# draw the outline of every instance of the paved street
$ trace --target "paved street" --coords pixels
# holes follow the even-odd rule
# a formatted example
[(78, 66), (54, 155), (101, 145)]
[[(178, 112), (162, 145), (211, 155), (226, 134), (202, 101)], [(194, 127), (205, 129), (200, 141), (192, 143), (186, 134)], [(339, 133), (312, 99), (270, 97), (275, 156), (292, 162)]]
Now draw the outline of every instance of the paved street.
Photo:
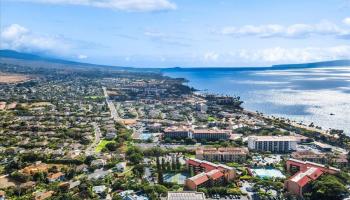
[(86, 150), (86, 155), (91, 155), (95, 153), (95, 149), (98, 144), (99, 144), (101, 138), (101, 134), (102, 135), (99, 127), (98, 126), (96, 122), (92, 122), (92, 125), (94, 129), (94, 140)]

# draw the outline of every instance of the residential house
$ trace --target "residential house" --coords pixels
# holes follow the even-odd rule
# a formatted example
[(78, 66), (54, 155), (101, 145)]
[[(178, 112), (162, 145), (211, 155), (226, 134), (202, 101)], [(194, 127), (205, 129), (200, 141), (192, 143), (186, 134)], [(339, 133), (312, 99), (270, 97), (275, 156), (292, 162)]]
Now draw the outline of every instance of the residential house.
[(0, 200), (5, 200), (5, 192), (1, 190), (0, 191)]
[(40, 192), (35, 195), (35, 200), (44, 200), (50, 198), (54, 193), (54, 191), (48, 191), (44, 192)]
[(19, 172), (21, 172), (28, 175), (32, 175), (39, 172), (48, 172), (48, 166), (47, 164), (38, 162), (38, 163), (28, 166), (24, 168)]
[(58, 173), (50, 173), (47, 177), (48, 181), (51, 182), (61, 181), (64, 180), (64, 173), (60, 172), (56, 172)]
[(94, 167), (104, 167), (102, 166), (106, 165), (106, 161), (103, 159), (95, 159), (97, 160), (93, 160), (91, 163), (91, 166)]
[(92, 189), (93, 192), (97, 194), (101, 194), (105, 193), (105, 192), (107, 188), (105, 185), (102, 185), (98, 186), (94, 186)]

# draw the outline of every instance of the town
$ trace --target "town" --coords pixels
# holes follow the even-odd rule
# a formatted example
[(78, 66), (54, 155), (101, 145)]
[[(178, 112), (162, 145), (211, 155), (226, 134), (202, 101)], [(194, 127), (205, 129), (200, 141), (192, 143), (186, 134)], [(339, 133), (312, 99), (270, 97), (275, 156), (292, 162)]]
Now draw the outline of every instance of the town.
[(254, 199), (342, 199), (349, 198), (350, 180), (350, 138), (339, 130), (323, 130), (311, 124), (307, 125), (242, 109), (244, 102), (237, 96), (222, 96), (200, 92), (185, 85), (185, 80), (167, 77), (157, 72), (147, 72), (93, 68), (76, 68), (69, 66), (46, 66), (3, 60), (0, 69), (0, 102), (0, 200), (9, 199), (78, 199), (149, 200)]

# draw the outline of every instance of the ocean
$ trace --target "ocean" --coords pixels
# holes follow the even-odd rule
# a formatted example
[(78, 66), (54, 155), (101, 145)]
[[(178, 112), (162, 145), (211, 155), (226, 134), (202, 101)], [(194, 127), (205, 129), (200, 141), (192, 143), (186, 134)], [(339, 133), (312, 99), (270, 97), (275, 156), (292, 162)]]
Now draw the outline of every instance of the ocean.
[(248, 110), (262, 112), (267, 115), (288, 118), (306, 124), (312, 123), (325, 129), (331, 128), (344, 130), (347, 135), (350, 135), (350, 67), (324, 67), (320, 68), (308, 68), (284, 69), (256, 68), (252, 69), (246, 68), (175, 68), (163, 70), (163, 74), (167, 76), (179, 78), (180, 77), (188, 80), (188, 85), (203, 92), (208, 92), (218, 94), (240, 96), (244, 102), (243, 107)]

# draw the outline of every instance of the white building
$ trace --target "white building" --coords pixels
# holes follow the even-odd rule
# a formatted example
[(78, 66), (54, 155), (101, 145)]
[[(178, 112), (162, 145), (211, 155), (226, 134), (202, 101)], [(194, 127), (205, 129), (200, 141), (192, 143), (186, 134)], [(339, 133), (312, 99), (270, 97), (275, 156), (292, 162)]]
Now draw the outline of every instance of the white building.
[(168, 200), (205, 200), (205, 194), (202, 192), (197, 192), (188, 191), (184, 192), (168, 192), (167, 199)]
[(252, 136), (248, 137), (248, 148), (251, 150), (259, 151), (280, 152), (288, 152), (293, 151), (297, 149), (297, 143), (299, 140), (294, 136)]
[(196, 103), (196, 109), (202, 113), (206, 113), (208, 108), (206, 104), (202, 103), (198, 103), (197, 105)]

